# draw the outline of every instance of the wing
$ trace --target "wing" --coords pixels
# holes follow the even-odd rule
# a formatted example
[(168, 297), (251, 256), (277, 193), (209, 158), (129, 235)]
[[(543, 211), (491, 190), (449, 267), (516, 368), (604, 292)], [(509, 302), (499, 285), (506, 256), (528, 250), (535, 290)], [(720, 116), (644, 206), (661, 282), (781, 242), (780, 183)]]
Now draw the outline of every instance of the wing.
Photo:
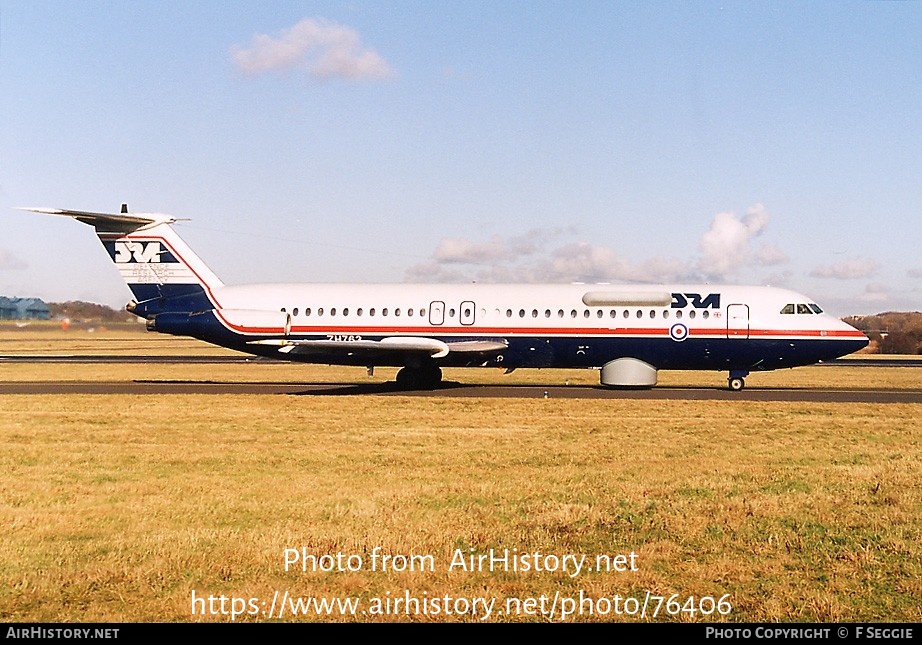
[(374, 340), (318, 340), (268, 339), (253, 341), (247, 344), (277, 346), (280, 353), (289, 354), (362, 358), (372, 364), (380, 360), (392, 361), (399, 357), (422, 357), (434, 359), (441, 359), (451, 354), (461, 354), (471, 358), (481, 355), (490, 355), (505, 351), (508, 347), (507, 342), (496, 340), (468, 340), (452, 342), (445, 342), (434, 338), (420, 337), (395, 336)]

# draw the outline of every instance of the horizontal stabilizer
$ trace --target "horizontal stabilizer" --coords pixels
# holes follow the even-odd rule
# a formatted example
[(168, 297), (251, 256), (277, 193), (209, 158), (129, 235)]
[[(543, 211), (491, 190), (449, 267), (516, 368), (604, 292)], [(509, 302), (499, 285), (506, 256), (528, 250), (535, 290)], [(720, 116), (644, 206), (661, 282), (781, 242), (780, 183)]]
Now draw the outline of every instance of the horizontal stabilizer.
[[(224, 285), (179, 236), (172, 226), (178, 219), (165, 214), (151, 213), (129, 213), (127, 204), (122, 204), (121, 213), (101, 213), (79, 210), (37, 207), (23, 208), (19, 210), (71, 218), (93, 227), (109, 258), (131, 291), (133, 298), (131, 312), (150, 321), (162, 313), (190, 313), (221, 308), (216, 292)], [(276, 323), (280, 329), (284, 326), (284, 315), (281, 321)], [(164, 318), (160, 324), (167, 324)]]
[(169, 215), (155, 214), (112, 214), (52, 208), (28, 207), (19, 210), (71, 217), (86, 224), (94, 226), (98, 232), (128, 233), (149, 226), (164, 223), (172, 223), (177, 220)]

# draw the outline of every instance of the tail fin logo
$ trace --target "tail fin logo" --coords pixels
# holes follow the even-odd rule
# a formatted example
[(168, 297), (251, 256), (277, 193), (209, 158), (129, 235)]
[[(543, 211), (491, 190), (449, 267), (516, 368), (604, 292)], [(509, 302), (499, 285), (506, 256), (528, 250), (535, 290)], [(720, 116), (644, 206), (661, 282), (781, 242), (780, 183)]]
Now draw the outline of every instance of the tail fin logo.
[(130, 241), (115, 241), (110, 251), (115, 263), (162, 263), (177, 262), (176, 258), (168, 251), (163, 249), (161, 242), (157, 241), (144, 242)]

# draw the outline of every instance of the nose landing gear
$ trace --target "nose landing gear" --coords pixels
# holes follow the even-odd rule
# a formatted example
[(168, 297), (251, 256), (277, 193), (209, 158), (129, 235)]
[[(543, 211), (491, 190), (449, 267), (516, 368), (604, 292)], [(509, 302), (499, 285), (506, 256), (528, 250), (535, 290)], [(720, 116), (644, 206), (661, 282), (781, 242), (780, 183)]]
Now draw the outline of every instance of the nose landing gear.
[(731, 370), (728, 379), (728, 389), (734, 392), (738, 392), (743, 390), (745, 386), (745, 377), (749, 375), (749, 372), (744, 370)]

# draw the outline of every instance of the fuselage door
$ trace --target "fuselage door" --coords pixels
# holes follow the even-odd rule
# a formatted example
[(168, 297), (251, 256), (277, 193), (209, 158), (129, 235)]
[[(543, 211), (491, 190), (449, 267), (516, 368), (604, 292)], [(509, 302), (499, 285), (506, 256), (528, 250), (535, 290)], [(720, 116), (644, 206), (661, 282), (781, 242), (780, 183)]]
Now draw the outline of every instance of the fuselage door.
[(429, 322), (433, 325), (441, 325), (444, 323), (445, 309), (445, 304), (441, 301), (432, 301), (429, 306)]
[(727, 338), (734, 338), (749, 339), (749, 306), (744, 304), (730, 304), (727, 308), (727, 314), (726, 318), (727, 324)]
[(472, 325), (475, 321), (475, 317), (476, 307), (474, 302), (470, 301), (463, 301), (460, 306), (460, 323), (463, 325)]

